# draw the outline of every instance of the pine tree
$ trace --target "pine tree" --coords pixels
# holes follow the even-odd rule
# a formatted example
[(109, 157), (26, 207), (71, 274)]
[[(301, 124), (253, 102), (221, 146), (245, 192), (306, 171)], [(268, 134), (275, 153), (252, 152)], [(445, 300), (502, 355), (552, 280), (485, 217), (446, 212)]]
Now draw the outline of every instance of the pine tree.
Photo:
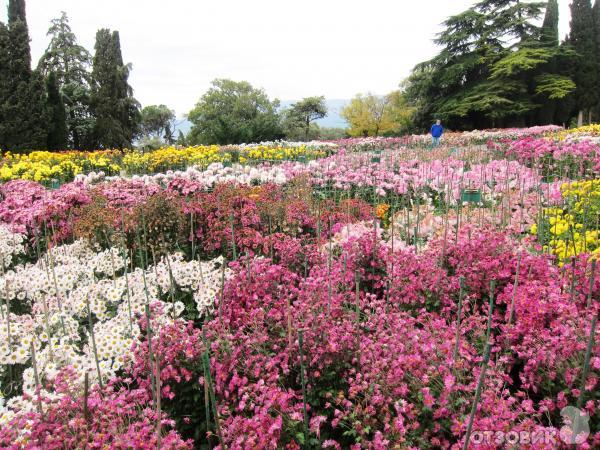
[(568, 40), (569, 43), (578, 55), (573, 71), (574, 80), (577, 86), (575, 94), (575, 100), (576, 106), (579, 112), (578, 119), (578, 123), (580, 126), (583, 122), (585, 110), (589, 112), (589, 119), (591, 119), (591, 108), (595, 102), (594, 90), (597, 89), (598, 77), (595, 61), (596, 59), (596, 41), (594, 35), (594, 24), (591, 1), (589, 0), (573, 0), (571, 7), (571, 28)]
[(49, 116), (48, 145), (48, 150), (59, 150), (67, 148), (68, 132), (67, 127), (65, 106), (60, 92), (56, 74), (50, 71), (46, 79), (48, 111)]
[(124, 65), (121, 52), (119, 35), (117, 31), (111, 32), (107, 29), (101, 29), (96, 34), (95, 54), (93, 60), (91, 107), (96, 119), (94, 134), (97, 144), (103, 148), (124, 148), (130, 146), (136, 134), (140, 119), (139, 104), (133, 97), (133, 93), (128, 81), (130, 65)]
[(86, 143), (92, 141), (92, 135), (95, 121), (90, 111), (90, 76), (89, 69), (91, 65), (91, 56), (85, 48), (77, 43), (77, 39), (70, 26), (66, 13), (62, 12), (60, 17), (52, 20), (47, 34), (51, 37), (48, 47), (38, 63), (38, 69), (47, 76), (51, 73), (55, 73), (58, 85), (65, 104), (67, 120), (69, 143), (71, 147), (78, 149), (86, 148)]

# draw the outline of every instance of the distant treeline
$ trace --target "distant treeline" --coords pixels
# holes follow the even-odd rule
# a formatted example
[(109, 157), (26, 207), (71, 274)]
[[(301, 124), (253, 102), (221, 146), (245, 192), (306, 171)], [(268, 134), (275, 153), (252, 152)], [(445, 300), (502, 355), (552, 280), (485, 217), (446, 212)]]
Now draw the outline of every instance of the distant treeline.
[(573, 0), (571, 6), (572, 17), (569, 35), (561, 43), (558, 29), (559, 13), (557, 0), (542, 2), (525, 2), (518, 0), (482, 0), (462, 13), (448, 18), (436, 41), (442, 49), (437, 56), (416, 66), (409, 78), (401, 83), (399, 89), (386, 95), (358, 94), (340, 113), (349, 125), (347, 130), (320, 128), (315, 121), (328, 115), (324, 96), (309, 97), (282, 109), (277, 99), (271, 100), (265, 92), (244, 81), (216, 79), (187, 116), (193, 126), (189, 133), (175, 135), (177, 124), (174, 111), (165, 105), (149, 105), (142, 109), (128, 82), (131, 65), (123, 62), (118, 31), (102, 29), (97, 32), (93, 55), (78, 43), (64, 12), (50, 23), (48, 47), (33, 70), (24, 0), (8, 0), (8, 24), (0, 23), (0, 150), (16, 152), (38, 149), (73, 149), (131, 148), (134, 144), (141, 148), (155, 148), (163, 145), (234, 144), (281, 139), (297, 140), (334, 139), (350, 136), (391, 136), (428, 129), (432, 121), (439, 118), (451, 129), (493, 128), (552, 124), (582, 124), (600, 117), (600, 0)]
[(600, 0), (596, 0), (593, 8), (590, 0), (572, 0), (570, 32), (564, 41), (560, 42), (558, 29), (559, 19), (558, 1), (536, 2), (525, 2), (517, 0), (483, 0), (465, 11), (444, 21), (445, 30), (438, 35), (436, 43), (443, 48), (437, 56), (416, 66), (404, 86), (407, 99), (415, 107), (414, 124), (419, 127), (427, 127), (433, 119), (440, 118), (451, 128), (462, 129), (559, 124), (591, 122), (600, 115)]

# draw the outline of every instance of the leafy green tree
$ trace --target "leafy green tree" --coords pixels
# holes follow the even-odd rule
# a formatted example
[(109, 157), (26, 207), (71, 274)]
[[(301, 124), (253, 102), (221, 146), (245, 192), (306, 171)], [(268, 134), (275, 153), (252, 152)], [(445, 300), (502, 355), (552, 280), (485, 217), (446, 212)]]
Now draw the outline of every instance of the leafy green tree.
[(41, 74), (32, 71), (28, 29), (26, 20), (24, 0), (10, 0), (8, 6), (8, 15), (9, 19), (8, 28), (3, 25), (0, 31), (0, 59), (3, 63), (0, 72), (0, 96), (0, 116), (2, 120), (0, 126), (0, 146), (7, 150), (18, 151), (47, 148), (48, 118), (46, 100), (45, 83)]
[(245, 81), (238, 82), (226, 79), (217, 79), (212, 82), (212, 86), (202, 97), (187, 117), (194, 124), (188, 136), (188, 144), (235, 144), (280, 139), (283, 135), (279, 117), (277, 113), (279, 102), (270, 100), (264, 90), (255, 88), (249, 83)]
[(577, 56), (573, 72), (573, 77), (577, 87), (575, 94), (576, 107), (578, 111), (578, 125), (583, 124), (584, 112), (588, 112), (590, 122), (592, 118), (591, 108), (595, 105), (594, 93), (598, 86), (598, 76), (596, 64), (596, 42), (594, 24), (594, 19), (591, 2), (590, 0), (573, 0), (571, 4), (571, 14), (570, 33), (568, 39), (569, 45), (577, 52)]
[(63, 99), (59, 89), (56, 73), (52, 72), (46, 78), (47, 100), (48, 105), (49, 123), (48, 136), (47, 141), (49, 150), (59, 150), (67, 148), (68, 136), (66, 111)]
[(326, 127), (318, 127), (316, 131), (317, 131), (315, 139), (320, 140), (337, 140), (345, 138), (349, 136), (344, 128)]
[(140, 117), (139, 104), (133, 96), (133, 91), (128, 82), (131, 66), (123, 64), (119, 34), (116, 30), (112, 32), (107, 29), (102, 29), (97, 32), (91, 80), (91, 110), (96, 119), (94, 131), (94, 137), (98, 146), (102, 148), (122, 148), (130, 147), (138, 129)]
[(291, 141), (303, 141), (318, 140), (320, 133), (320, 126), (316, 123), (311, 123), (307, 135), (305, 127), (303, 123), (299, 123), (297, 117), (290, 116), (288, 108), (279, 111), (282, 132), (285, 139)]
[(152, 105), (144, 107), (141, 111), (141, 133), (145, 136), (151, 136), (160, 138), (164, 138), (167, 143), (172, 143), (173, 139), (173, 131), (174, 127), (173, 123), (175, 119), (175, 112), (166, 106), (161, 104), (162, 105)]
[(68, 137), (70, 146), (77, 149), (88, 148), (93, 145), (93, 134), (95, 120), (90, 111), (90, 76), (91, 56), (85, 48), (77, 43), (77, 39), (70, 26), (66, 13), (62, 12), (60, 17), (52, 20), (47, 34), (50, 38), (50, 42), (44, 54), (38, 64), (38, 68), (46, 77), (50, 73), (55, 73), (57, 80), (65, 105), (67, 116)]
[[(545, 99), (560, 99), (566, 97), (575, 87), (570, 78), (553, 71), (551, 63), (560, 52), (558, 46), (542, 46), (542, 28), (536, 25), (546, 3), (514, 0), (484, 0), (465, 11), (444, 21), (445, 29), (435, 41), (444, 48), (436, 57), (416, 66), (408, 81), (407, 96), (416, 109), (415, 120), (420, 127), (428, 127), (435, 117), (442, 118), (450, 128), (481, 128), (498, 126), (535, 124), (538, 119), (536, 113)], [(548, 23), (555, 19), (548, 17)]]
[(292, 126), (301, 127), (304, 131), (304, 139), (308, 141), (311, 124), (316, 120), (321, 119), (327, 116), (327, 108), (324, 95), (317, 97), (308, 97), (296, 103), (292, 104), (290, 108), (287, 112), (287, 118)]

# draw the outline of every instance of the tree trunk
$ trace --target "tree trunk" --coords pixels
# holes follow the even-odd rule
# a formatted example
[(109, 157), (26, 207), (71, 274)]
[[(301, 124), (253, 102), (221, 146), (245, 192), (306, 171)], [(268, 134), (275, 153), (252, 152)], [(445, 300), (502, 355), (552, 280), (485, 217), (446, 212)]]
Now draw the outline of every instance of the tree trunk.
[(307, 116), (306, 122), (305, 135), (305, 141), (308, 141), (309, 132), (310, 128), (310, 120)]
[[(79, 134), (75, 126), (73, 126), (71, 130), (72, 134), (73, 142), (73, 148), (77, 150), (80, 150), (81, 145), (79, 137)], [(69, 113), (69, 114), (71, 121), (71, 125), (75, 124), (75, 116), (74, 112), (71, 107)]]
[(584, 126), (583, 125), (583, 110), (579, 110), (578, 116), (578, 120), (577, 123), (578, 127)]
[(590, 108), (588, 114), (588, 123), (591, 125), (593, 122), (593, 113), (592, 108)]

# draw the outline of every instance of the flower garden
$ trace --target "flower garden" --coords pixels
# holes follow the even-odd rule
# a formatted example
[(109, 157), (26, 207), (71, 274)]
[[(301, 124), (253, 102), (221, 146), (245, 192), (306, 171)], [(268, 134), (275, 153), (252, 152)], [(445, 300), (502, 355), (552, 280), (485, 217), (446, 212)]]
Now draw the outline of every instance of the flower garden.
[[(600, 346), (596, 334), (600, 287), (596, 264), (600, 252), (600, 127), (564, 131), (556, 126), (449, 134), (441, 147), (431, 149), (425, 136), (304, 143), (286, 142), (224, 147), (165, 148), (154, 152), (117, 151), (5, 154), (0, 168), (0, 449), (108, 448), (223, 449), (271, 449), (506, 448), (506, 441), (475, 442), (482, 432), (522, 434), (531, 438), (519, 448), (568, 448), (575, 438), (582, 448), (600, 447)], [(589, 432), (564, 437), (562, 408), (574, 405), (589, 415)]]

